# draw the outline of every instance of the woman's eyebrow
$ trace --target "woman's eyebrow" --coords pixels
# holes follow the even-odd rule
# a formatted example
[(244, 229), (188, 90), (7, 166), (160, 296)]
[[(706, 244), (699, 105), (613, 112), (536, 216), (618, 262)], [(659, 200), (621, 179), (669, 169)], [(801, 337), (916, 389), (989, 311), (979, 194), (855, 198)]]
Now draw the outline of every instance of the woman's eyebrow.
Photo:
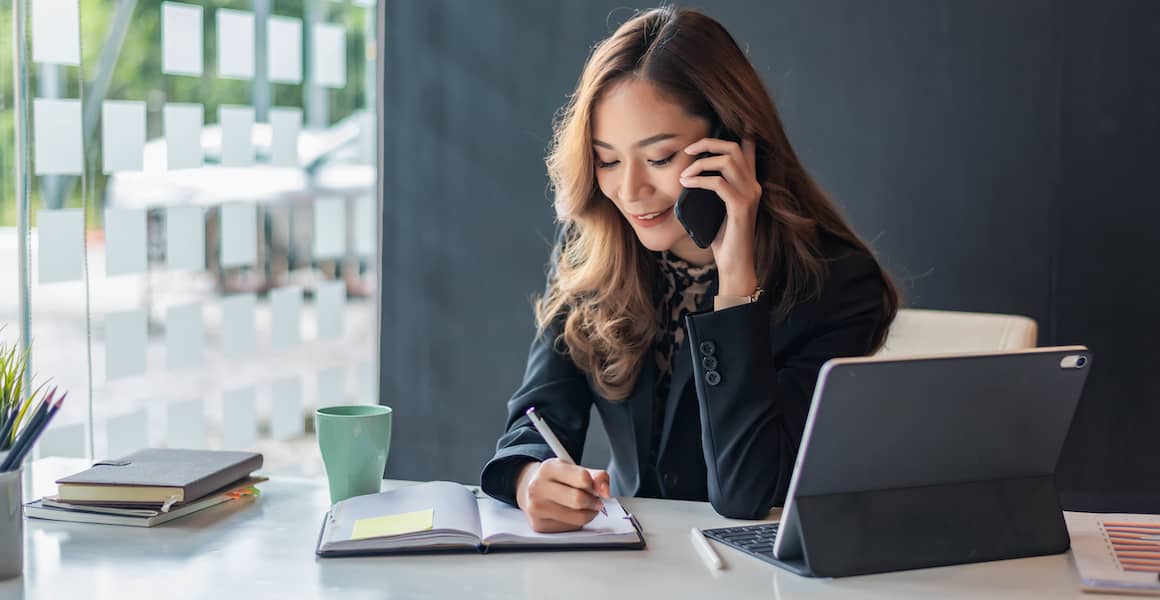
[[(641, 148), (657, 142), (677, 137), (677, 134), (671, 133), (662, 133), (644, 139), (634, 144), (634, 148)], [(605, 142), (594, 139), (592, 144), (612, 150), (616, 150), (613, 146)]]

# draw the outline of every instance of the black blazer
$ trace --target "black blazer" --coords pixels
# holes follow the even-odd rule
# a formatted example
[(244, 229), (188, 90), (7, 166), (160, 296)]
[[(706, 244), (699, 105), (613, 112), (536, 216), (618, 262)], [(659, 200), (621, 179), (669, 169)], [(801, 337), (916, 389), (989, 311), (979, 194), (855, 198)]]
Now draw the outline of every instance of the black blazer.
[(868, 354), (883, 327), (888, 325), (881, 271), (872, 256), (830, 238), (823, 243), (829, 269), (819, 298), (797, 305), (783, 322), (776, 323), (768, 296), (752, 303), (686, 317), (687, 341), (676, 351), (656, 462), (648, 465), (653, 417), (655, 366), (651, 355), (645, 359), (633, 393), (625, 401), (613, 402), (599, 395), (588, 376), (552, 343), (561, 329), (552, 327), (532, 342), (522, 385), (508, 403), (507, 431), (498, 440), (496, 453), (480, 474), (482, 487), (487, 494), (513, 504), (517, 474), (525, 463), (555, 456), (524, 414), (533, 404), (575, 459), (580, 462), (592, 405), (596, 405), (611, 444), (610, 474), (613, 494), (710, 501), (717, 512), (731, 518), (759, 518), (784, 501), (818, 373), (827, 359)]

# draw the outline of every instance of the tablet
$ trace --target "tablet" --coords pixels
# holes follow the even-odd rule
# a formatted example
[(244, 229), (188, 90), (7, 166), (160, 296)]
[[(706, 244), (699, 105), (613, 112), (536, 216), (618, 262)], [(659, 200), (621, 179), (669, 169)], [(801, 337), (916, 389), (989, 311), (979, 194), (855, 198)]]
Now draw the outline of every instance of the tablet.
[[(819, 574), (819, 562), (828, 565), (826, 575), (843, 575), (1061, 552), (1069, 546), (1054, 484), (1054, 471), (1092, 363), (1092, 353), (1082, 345), (994, 353), (882, 358), (849, 358), (829, 360), (820, 371), (773, 550), (774, 557), (796, 572)], [(988, 533), (1015, 523), (1018, 535)], [(895, 505), (909, 514), (891, 514)], [(896, 556), (910, 552), (925, 556)]]

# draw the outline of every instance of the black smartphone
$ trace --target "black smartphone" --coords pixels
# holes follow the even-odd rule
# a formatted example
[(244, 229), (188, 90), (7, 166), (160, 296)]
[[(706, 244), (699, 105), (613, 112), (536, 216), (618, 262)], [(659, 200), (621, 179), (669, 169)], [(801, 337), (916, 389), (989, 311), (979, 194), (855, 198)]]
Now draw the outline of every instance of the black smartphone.
[[(677, 199), (674, 209), (675, 215), (696, 245), (701, 248), (707, 248), (715, 238), (726, 216), (726, 208), (724, 202), (714, 191), (700, 188), (684, 188)], [(737, 141), (736, 137), (726, 130), (723, 125), (717, 124), (710, 134), (711, 138)], [(719, 171), (703, 171), (699, 176), (721, 176)], [(714, 153), (705, 152), (698, 155), (697, 159), (714, 156)]]

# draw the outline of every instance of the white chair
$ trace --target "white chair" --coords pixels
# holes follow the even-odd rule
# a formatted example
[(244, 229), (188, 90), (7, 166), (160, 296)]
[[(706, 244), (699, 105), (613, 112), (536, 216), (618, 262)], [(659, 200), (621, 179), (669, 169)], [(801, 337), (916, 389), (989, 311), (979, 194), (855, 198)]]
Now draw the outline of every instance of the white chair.
[(1037, 346), (1037, 323), (1026, 316), (917, 309), (900, 309), (893, 323), (883, 346), (875, 355), (880, 357), (987, 352), (1032, 348)]

